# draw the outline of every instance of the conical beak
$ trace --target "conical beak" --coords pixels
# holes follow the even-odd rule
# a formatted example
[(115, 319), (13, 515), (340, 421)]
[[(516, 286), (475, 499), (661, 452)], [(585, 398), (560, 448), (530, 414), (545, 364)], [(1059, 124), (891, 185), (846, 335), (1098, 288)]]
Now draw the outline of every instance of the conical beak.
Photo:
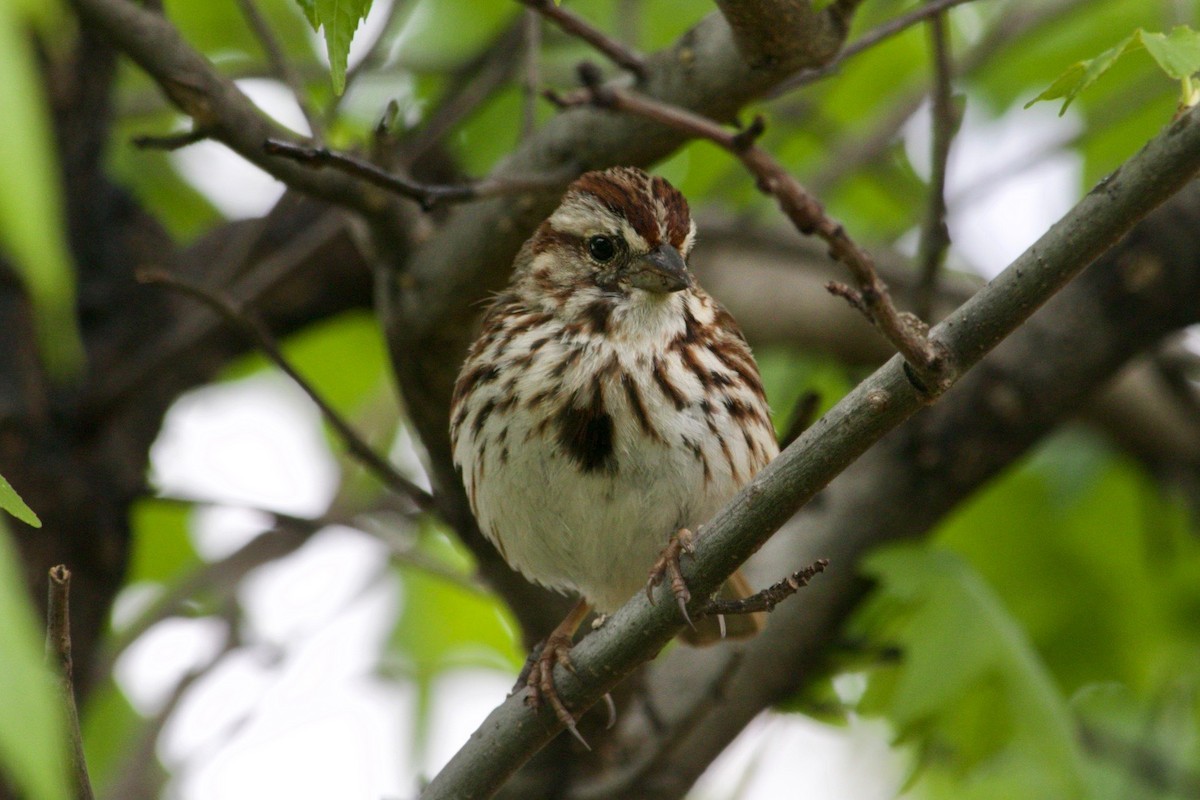
[(668, 293), (680, 291), (692, 287), (692, 280), (682, 256), (672, 245), (664, 243), (645, 255), (636, 259), (631, 266), (631, 282), (634, 287), (657, 293)]

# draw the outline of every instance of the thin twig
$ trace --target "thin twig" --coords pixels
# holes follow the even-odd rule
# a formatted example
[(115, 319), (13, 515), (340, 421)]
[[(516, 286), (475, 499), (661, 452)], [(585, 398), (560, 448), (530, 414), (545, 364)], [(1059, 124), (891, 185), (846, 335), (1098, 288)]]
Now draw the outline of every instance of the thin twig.
[(812, 83), (836, 73), (843, 63), (854, 56), (931, 17), (939, 16), (943, 11), (973, 0), (932, 0), (928, 4), (876, 27), (842, 49), (836, 58), (818, 68), (805, 69), (782, 83), (769, 93), (769, 97), (777, 97), (790, 91)]
[(182, 292), (203, 302), (234, 328), (254, 342), (266, 357), (293, 380), (317, 406), (328, 423), (341, 437), (349, 452), (392, 489), (410, 498), (422, 510), (433, 508), (433, 499), (430, 494), (399, 473), (388, 461), (376, 453), (323, 397), (288, 361), (264, 324), (247, 309), (238, 307), (235, 303), (215, 290), (200, 286), (168, 273), (157, 270), (145, 270), (137, 273), (138, 280), (143, 283), (161, 285)]
[(915, 313), (923, 319), (929, 319), (939, 274), (950, 240), (946, 219), (947, 208), (945, 198), (946, 169), (951, 143), (962, 116), (954, 106), (951, 83), (952, 70), (945, 19), (941, 13), (929, 18), (928, 24), (933, 65), (933, 87), (931, 93), (931, 166), (928, 201), (925, 217), (922, 225), (916, 262), (919, 272), (914, 301)]
[(140, 149), (174, 151), (211, 138), (214, 134), (214, 129), (196, 126), (190, 130), (176, 134), (162, 136), (146, 135), (139, 135), (132, 138), (131, 143), (136, 147)]
[(527, 8), (523, 14), (525, 59), (525, 71), (523, 85), (523, 97), (522, 138), (527, 138), (532, 132), (536, 124), (537, 104), (541, 82), (540, 67), (542, 34), (541, 16), (534, 8)]
[(58, 671), (60, 694), (67, 721), (72, 772), (75, 786), (75, 796), (80, 800), (93, 800), (94, 796), (83, 747), (73, 683), (73, 669), (69, 609), (70, 571), (62, 564), (49, 569), (47, 620), (46, 654), (48, 659), (52, 659)]
[(701, 612), (706, 615), (720, 614), (725, 615), (745, 614), (765, 611), (770, 613), (780, 603), (808, 584), (815, 575), (824, 571), (830, 560), (822, 558), (807, 567), (795, 572), (776, 583), (748, 597), (738, 600), (710, 600)]
[(299, 107), (309, 126), (311, 137), (318, 142), (323, 140), (324, 125), (322, 120), (310, 103), (304, 83), (299, 73), (286, 58), (277, 38), (267, 22), (259, 11), (253, 0), (236, 0), (249, 25), (262, 47), (274, 75), (290, 89)]
[(799, 396), (793, 408), (788, 427), (778, 441), (780, 449), (786, 448), (807, 429), (815, 420), (820, 401), (820, 395), (814, 391), (806, 391)]
[(424, 184), (384, 170), (369, 161), (322, 147), (311, 147), (269, 138), (264, 144), (264, 151), (318, 169), (328, 166), (363, 180), (372, 185), (416, 201), (427, 211), (442, 203), (464, 202), (489, 197), (542, 190), (563, 184), (570, 176), (546, 176), (524, 179), (485, 179), (471, 184), (449, 185)]
[(596, 49), (612, 62), (636, 75), (640, 80), (646, 76), (646, 62), (643, 56), (599, 30), (586, 21), (553, 0), (521, 0), (524, 4), (537, 11), (569, 34), (578, 37)]
[(831, 257), (847, 266), (857, 283), (857, 290), (831, 283), (830, 291), (845, 297), (870, 320), (903, 356), (911, 368), (910, 375), (923, 395), (931, 400), (947, 388), (948, 365), (945, 353), (926, 337), (926, 325), (914, 316), (897, 310), (883, 281), (875, 270), (871, 256), (850, 239), (842, 225), (828, 216), (820, 203), (766, 151), (754, 143), (765, 127), (760, 116), (743, 131), (730, 132), (714, 121), (683, 108), (666, 104), (621, 88), (601, 84), (598, 72), (592, 65), (585, 64), (579, 69), (585, 89), (564, 98), (550, 92), (546, 96), (561, 107), (587, 105), (635, 114), (715, 143), (737, 157), (756, 179), (759, 190), (774, 197), (783, 212), (802, 234), (818, 236), (828, 244)]

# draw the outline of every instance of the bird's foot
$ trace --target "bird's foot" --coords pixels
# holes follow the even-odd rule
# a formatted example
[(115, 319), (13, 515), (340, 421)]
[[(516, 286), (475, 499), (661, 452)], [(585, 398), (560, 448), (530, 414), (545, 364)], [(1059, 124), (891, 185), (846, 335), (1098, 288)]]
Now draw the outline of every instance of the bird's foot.
[(691, 599), (691, 594), (680, 568), (681, 555), (694, 553), (694, 536), (688, 528), (682, 528), (673, 535), (650, 571), (646, 587), (647, 598), (653, 603), (653, 589), (668, 579), (673, 594), (683, 617), (690, 627), (696, 628), (686, 608)]

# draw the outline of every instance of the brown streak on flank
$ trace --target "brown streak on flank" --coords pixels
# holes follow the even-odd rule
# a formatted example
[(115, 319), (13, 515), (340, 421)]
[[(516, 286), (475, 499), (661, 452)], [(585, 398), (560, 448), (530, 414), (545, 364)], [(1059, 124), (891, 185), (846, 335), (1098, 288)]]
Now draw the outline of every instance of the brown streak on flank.
[(667, 181), (656, 175), (651, 181), (650, 189), (653, 196), (663, 207), (665, 214), (664, 222), (668, 240), (677, 250), (681, 248), (691, 228), (690, 213), (686, 200), (681, 193), (677, 190)]
[(710, 346), (710, 350), (721, 362), (725, 366), (739, 375), (746, 384), (759, 397), (765, 397), (763, 385), (747, 349), (733, 341), (726, 340), (725, 342), (715, 342)]
[(496, 407), (496, 403), (495, 398), (489, 398), (479, 410), (472, 424), (472, 430), (474, 435), (478, 437), (487, 419)]
[(652, 374), (656, 382), (666, 397), (671, 400), (677, 410), (681, 410), (685, 408), (687, 404), (686, 399), (675, 385), (670, 380), (666, 373), (663, 361), (656, 355), (653, 360)]
[(731, 475), (735, 483), (740, 485), (742, 483), (741, 476), (732, 453), (723, 435), (717, 434), (717, 439), (721, 448), (725, 459), (730, 469)]
[(701, 363), (693, 347), (686, 347), (681, 350), (681, 357), (684, 364), (696, 377), (705, 391), (712, 387), (712, 379), (710, 371)]
[(494, 364), (485, 364), (477, 366), (469, 371), (461, 374), (455, 386), (452, 398), (452, 405), (458, 405), (467, 394), (471, 393), (476, 387), (482, 386), (499, 378), (499, 367)]
[(701, 445), (697, 442), (685, 436), (682, 442), (689, 450), (700, 462), (702, 466), (705, 485), (709, 484), (712, 479), (712, 473), (706, 456)]
[(650, 421), (649, 414), (637, 383), (628, 372), (623, 372), (621, 378), (621, 383), (625, 391), (631, 409), (644, 433), (656, 441), (663, 442), (662, 437)]
[(551, 370), (550, 377), (556, 379), (562, 378), (566, 371), (579, 360), (582, 354), (582, 349), (579, 347), (575, 347)]
[(715, 310), (714, 319), (712, 325), (714, 330), (718, 330), (734, 336), (739, 341), (748, 347), (748, 343), (745, 337), (733, 316), (719, 303), (714, 302)]

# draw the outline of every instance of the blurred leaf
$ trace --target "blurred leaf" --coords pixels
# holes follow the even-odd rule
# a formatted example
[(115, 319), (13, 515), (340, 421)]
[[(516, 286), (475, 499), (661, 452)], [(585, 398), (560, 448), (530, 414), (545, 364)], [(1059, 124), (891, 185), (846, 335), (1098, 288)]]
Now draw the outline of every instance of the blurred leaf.
[(1168, 76), (1177, 80), (1187, 80), (1200, 69), (1200, 33), (1185, 26), (1176, 26), (1169, 35), (1148, 32), (1139, 28), (1115, 46), (1090, 59), (1075, 63), (1040, 94), (1026, 104), (1025, 109), (1041, 100), (1064, 99), (1059, 114), (1063, 114), (1075, 98), (1112, 67), (1115, 62), (1125, 54), (1144, 48)]
[(32, 302), (40, 351), (50, 373), (61, 379), (78, 373), (83, 364), (84, 354), (75, 315), (75, 290), (71, 259), (62, 233), (65, 229), (60, 184), (50, 124), (23, 14), (13, 2), (0, 2), (0, 93), (0, 113), (4, 119), (5, 139), (0, 151), (0, 241)]
[(42, 523), (35, 513), (23, 500), (4, 477), (0, 474), (0, 508), (8, 512), (18, 519), (35, 528), (40, 528)]
[(296, 0), (314, 30), (323, 29), (329, 59), (332, 82), (335, 94), (341, 95), (344, 90), (348, 55), (354, 33), (370, 11), (373, 0)]
[[(884, 711), (903, 739), (917, 740), (931, 754), (947, 752), (959, 769), (985, 768), (993, 759), (1022, 754), (1020, 761), (1032, 761), (1043, 781), (1068, 797), (1080, 794), (1087, 779), (1075, 739), (1073, 720), (1048, 671), (1022, 630), (985, 582), (962, 559), (946, 551), (928, 549), (919, 545), (900, 545), (878, 551), (865, 561), (865, 569), (880, 585), (863, 616), (868, 628), (899, 647), (904, 656), (890, 681), (873, 682), (863, 702), (863, 711)], [(1016, 774), (1006, 769), (1006, 781)]]
[(476, 54), (522, 11), (520, 4), (482, 0), (420, 0), (411, 6), (392, 44), (392, 49), (402, 66), (421, 71), (433, 71), (450, 69)]
[(0, 518), (0, 662), (3, 666), (3, 678), (0, 682), (0, 770), (23, 795), (34, 800), (66, 800), (71, 796), (67, 782), (65, 725), (55, 680), (43, 666), (43, 639), (24, 589), (18, 556), (5, 523)]
[[(101, 796), (112, 797), (112, 786), (121, 776), (118, 771), (126, 765), (135, 738), (146, 722), (133, 708), (123, 693), (110, 681), (92, 690), (81, 720), (82, 734), (89, 771), (93, 784)], [(155, 760), (154, 763), (138, 765), (142, 770), (161, 772), (161, 767)]]
[(132, 514), (132, 551), (125, 585), (130, 585), (144, 581), (163, 584), (200, 565), (201, 561), (193, 546), (188, 524), (191, 508), (182, 503), (152, 499), (142, 499), (135, 504)]

